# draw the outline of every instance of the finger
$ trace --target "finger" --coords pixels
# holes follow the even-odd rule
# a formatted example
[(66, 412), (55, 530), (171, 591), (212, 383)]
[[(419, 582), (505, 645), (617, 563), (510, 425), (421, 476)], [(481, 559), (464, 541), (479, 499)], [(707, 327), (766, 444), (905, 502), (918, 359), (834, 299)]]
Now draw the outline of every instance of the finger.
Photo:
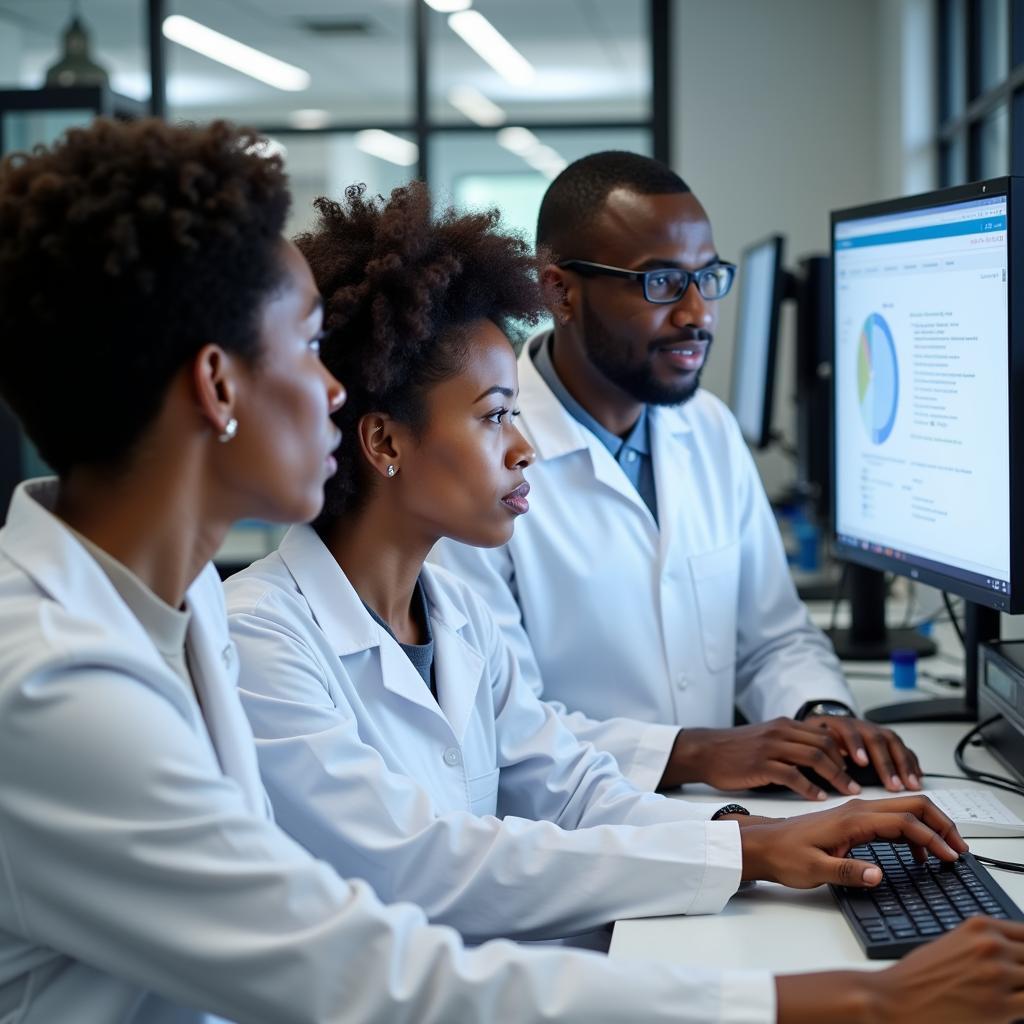
[(1020, 944), (1020, 953), (1022, 958), (1024, 958), (1024, 922), (1020, 921), (1013, 921), (990, 918), (986, 921), (991, 927), (999, 931), (1004, 937), (1013, 942)]
[(857, 816), (851, 823), (850, 837), (859, 836), (858, 842), (868, 842), (872, 837), (892, 840), (902, 840), (925, 849), (946, 862), (958, 859), (958, 852), (930, 827), (922, 821), (911, 811), (899, 813), (888, 813), (866, 812)]
[(798, 769), (791, 764), (787, 764), (780, 761), (771, 761), (767, 767), (768, 777), (775, 783), (786, 786), (798, 795), (808, 800), (819, 801), (827, 798), (827, 794), (803, 775)]
[(880, 730), (887, 743), (890, 755), (895, 766), (896, 771), (905, 787), (910, 790), (921, 790), (921, 786), (919, 774), (920, 769), (917, 765), (916, 759), (898, 736), (890, 730)]
[(847, 773), (843, 765), (835, 762), (819, 747), (793, 743), (782, 745), (777, 755), (782, 760), (797, 765), (801, 765), (811, 769), (842, 793), (849, 795), (855, 795), (861, 793), (861, 788)]
[(876, 801), (869, 801), (866, 805), (871, 811), (894, 812), (910, 812), (926, 824), (952, 847), (959, 852), (965, 852), (970, 848), (960, 835), (953, 821), (923, 794), (897, 798), (889, 798)]
[(844, 767), (846, 751), (841, 739), (834, 736), (827, 726), (827, 722), (823, 717), (814, 721), (825, 723), (824, 727), (804, 722), (790, 722), (786, 732), (781, 738), (786, 741), (800, 743), (816, 747), (821, 750), (840, 767)]
[(917, 783), (920, 788), (924, 777), (924, 773), (920, 765), (919, 759), (914, 751), (909, 748), (904, 746), (905, 753), (908, 759), (913, 782)]
[(866, 737), (862, 732), (861, 736), (867, 747), (871, 763), (875, 768), (883, 785), (890, 791), (903, 791), (904, 785), (897, 773), (889, 752), (888, 745), (880, 733), (869, 733)]
[(822, 853), (821, 858), (816, 858), (814, 866), (819, 885), (823, 883), (864, 888), (873, 888), (882, 881), (882, 871), (878, 866), (847, 857), (836, 857)]
[(837, 739), (845, 751), (855, 762), (863, 767), (871, 762), (859, 727), (862, 723), (858, 719), (838, 716), (829, 716), (823, 719), (832, 735)]

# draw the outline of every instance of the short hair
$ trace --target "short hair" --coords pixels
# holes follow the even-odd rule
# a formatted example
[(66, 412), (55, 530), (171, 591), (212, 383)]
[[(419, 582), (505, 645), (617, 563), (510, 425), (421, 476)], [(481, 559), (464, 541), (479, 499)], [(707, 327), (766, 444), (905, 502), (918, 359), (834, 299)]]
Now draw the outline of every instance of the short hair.
[(617, 189), (624, 189), (641, 195), (687, 193), (691, 191), (683, 179), (664, 163), (649, 157), (626, 151), (609, 150), (588, 155), (571, 163), (554, 179), (544, 195), (538, 216), (537, 233), (537, 246), (550, 249), (558, 259), (577, 258), (587, 255), (582, 250), (577, 257), (573, 247), (586, 237), (587, 231), (611, 192)]
[(325, 303), (325, 333), (320, 352), (326, 366), (347, 388), (349, 399), (334, 417), (344, 436), (337, 453), (338, 471), (325, 487), (325, 506), (314, 526), (321, 533), (339, 518), (359, 507), (366, 495), (368, 468), (361, 461), (356, 425), (367, 412), (383, 412), (419, 431), (425, 423), (427, 391), (434, 385), (457, 374), (464, 363), (468, 341), (463, 329), (477, 320), (488, 319), (507, 332), (510, 319), (536, 324), (543, 310), (537, 259), (519, 234), (500, 230), (499, 211), (461, 213), (450, 207), (436, 214), (425, 184), (417, 182), (393, 190), (388, 198), (366, 196), (365, 186), (351, 186), (340, 203), (321, 196), (314, 204), (319, 215), (315, 228), (295, 240), (308, 261)]
[(280, 158), (265, 155), (265, 141), (251, 131), (216, 122), (205, 127), (171, 126), (150, 118), (130, 123), (98, 118), (90, 127), (70, 129), (55, 145), (9, 156), (0, 165), (0, 391), (43, 457), (61, 477), (79, 465), (119, 470), (158, 412), (172, 378), (205, 343), (214, 342), (251, 360), (257, 356), (257, 322), (264, 299), (284, 275), (279, 246), (290, 200)]

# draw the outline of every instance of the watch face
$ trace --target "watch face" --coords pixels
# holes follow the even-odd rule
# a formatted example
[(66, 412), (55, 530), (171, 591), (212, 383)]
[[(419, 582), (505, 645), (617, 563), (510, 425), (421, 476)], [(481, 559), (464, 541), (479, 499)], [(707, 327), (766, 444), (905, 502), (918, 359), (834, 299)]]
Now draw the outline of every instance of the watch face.
[(832, 703), (824, 702), (814, 706), (810, 711), (810, 715), (824, 715), (842, 717), (851, 717), (851, 711), (844, 706), (837, 703)]

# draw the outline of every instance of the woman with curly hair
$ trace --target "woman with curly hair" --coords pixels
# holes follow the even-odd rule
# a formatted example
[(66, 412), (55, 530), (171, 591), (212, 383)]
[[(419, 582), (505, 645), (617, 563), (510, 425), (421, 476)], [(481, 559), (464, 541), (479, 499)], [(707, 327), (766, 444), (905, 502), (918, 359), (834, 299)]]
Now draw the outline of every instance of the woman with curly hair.
[(316, 856), (369, 881), (385, 899), (412, 900), (474, 942), (497, 935), (535, 939), (574, 935), (623, 917), (716, 912), (745, 878), (767, 878), (806, 888), (830, 881), (871, 885), (881, 877), (832, 855), (855, 835), (906, 828), (910, 839), (948, 859), (964, 845), (949, 822), (922, 797), (844, 808), (783, 823), (751, 819), (742, 808), (689, 803), (635, 790), (610, 756), (578, 741), (552, 709), (530, 692), (488, 608), (459, 580), (424, 559), (442, 536), (483, 547), (505, 543), (528, 506), (525, 474), (535, 455), (514, 424), (518, 388), (515, 353), (502, 328), (511, 318), (534, 320), (541, 307), (535, 260), (520, 238), (500, 231), (497, 214), (434, 212), (426, 189), (416, 183), (377, 200), (353, 189), (343, 203), (320, 199), (318, 228), (297, 240), (325, 297), (324, 363), (345, 380), (352, 397), (334, 419), (343, 430), (336, 476), (327, 484), (325, 508), (312, 526), (293, 526), (277, 551), (227, 582), (230, 629), (242, 662), (239, 682), (278, 822)]
[(345, 394), (318, 359), (321, 300), (303, 256), (281, 236), (289, 200), (280, 161), (261, 156), (262, 139), (220, 123), (196, 130), (148, 121), (75, 130), (53, 148), (7, 159), (0, 167), (0, 390), (58, 477), (27, 482), (14, 495), (0, 549), (0, 1019), (27, 1024), (192, 1024), (223, 1019), (260, 1024), (497, 1021), (691, 1020), (704, 980), (670, 967), (614, 966), (581, 954), (496, 947), (466, 952), (452, 931), (430, 927), (412, 906), (384, 908), (363, 882), (346, 883), (273, 824), (235, 682), (238, 667), (211, 558), (232, 521), (247, 515), (285, 521), (316, 516), (339, 434), (329, 418)]

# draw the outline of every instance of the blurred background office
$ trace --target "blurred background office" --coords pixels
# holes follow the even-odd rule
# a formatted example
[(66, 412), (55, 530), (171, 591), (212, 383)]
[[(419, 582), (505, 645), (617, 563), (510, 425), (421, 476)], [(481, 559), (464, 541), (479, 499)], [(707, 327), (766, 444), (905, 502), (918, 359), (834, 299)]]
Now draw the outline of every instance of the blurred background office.
[[(708, 209), (721, 256), (732, 259), (751, 241), (780, 230), (787, 236), (787, 258), (828, 250), (830, 209), (1024, 169), (1024, 2), (1020, 0), (535, 0), (6, 0), (0, 0), (0, 151), (25, 148), (101, 111), (129, 116), (150, 112), (194, 122), (224, 116), (264, 130), (285, 155), (296, 199), (291, 230), (310, 224), (312, 198), (361, 181), (378, 193), (418, 176), (463, 207), (499, 205), (512, 223), (531, 235), (542, 191), (566, 162), (598, 149), (625, 148), (663, 158), (685, 177)], [(704, 384), (724, 398), (729, 392), (736, 303), (726, 299)], [(774, 419), (783, 438), (792, 431), (792, 326), (784, 309)], [(770, 493), (792, 474), (781, 445), (757, 456)], [(31, 468), (31, 457), (0, 440), (1, 487)]]

